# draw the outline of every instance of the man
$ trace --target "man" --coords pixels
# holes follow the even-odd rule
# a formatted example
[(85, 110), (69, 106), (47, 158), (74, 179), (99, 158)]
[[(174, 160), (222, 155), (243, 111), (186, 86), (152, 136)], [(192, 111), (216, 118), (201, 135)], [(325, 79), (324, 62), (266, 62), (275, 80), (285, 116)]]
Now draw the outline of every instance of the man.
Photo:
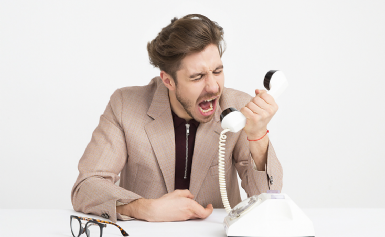
[[(199, 14), (192, 14), (179, 19), (174, 18), (147, 47), (151, 63), (160, 69), (160, 76), (153, 79), (147, 86), (122, 88), (115, 91), (79, 163), (79, 176), (72, 190), (72, 201), (74, 209), (86, 213), (92, 213), (115, 221), (135, 218), (150, 221), (176, 221), (199, 218), (205, 218), (211, 214), (214, 207), (218, 208), (223, 207), (219, 190), (218, 171), (218, 147), (219, 135), (222, 130), (220, 124), (220, 114), (226, 108), (233, 107), (241, 111), (247, 119), (246, 127), (238, 133), (227, 133), (225, 164), (227, 190), (232, 208), (241, 201), (236, 172), (240, 175), (243, 187), (249, 196), (262, 193), (270, 189), (280, 190), (282, 186), (282, 169), (267, 135), (267, 125), (279, 107), (271, 96), (262, 90), (256, 90), (256, 96), (252, 97), (245, 93), (224, 87), (224, 68), (221, 59), (222, 54), (223, 30), (218, 24)], [(119, 186), (115, 185), (121, 173)]]

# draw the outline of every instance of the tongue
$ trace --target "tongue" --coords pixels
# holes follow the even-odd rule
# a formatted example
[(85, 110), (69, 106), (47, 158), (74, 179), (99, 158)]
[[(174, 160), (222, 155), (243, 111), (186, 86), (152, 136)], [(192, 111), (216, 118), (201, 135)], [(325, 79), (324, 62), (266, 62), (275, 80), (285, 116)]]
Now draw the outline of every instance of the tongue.
[(211, 102), (204, 102), (206, 101), (202, 102), (198, 105), (204, 110), (206, 110), (210, 108), (210, 106)]

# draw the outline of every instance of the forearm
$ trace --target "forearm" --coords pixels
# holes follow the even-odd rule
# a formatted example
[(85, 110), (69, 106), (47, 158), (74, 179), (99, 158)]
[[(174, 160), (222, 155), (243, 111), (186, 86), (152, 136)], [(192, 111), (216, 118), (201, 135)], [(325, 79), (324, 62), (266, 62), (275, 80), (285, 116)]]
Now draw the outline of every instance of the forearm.
[[(267, 191), (268, 190), (282, 190), (282, 178), (283, 176), (282, 167), (275, 153), (273, 145), (267, 135), (262, 139), (258, 141), (247, 141), (247, 135), (242, 132), (235, 147), (234, 148), (233, 157), (239, 175), (242, 180), (242, 187), (249, 196), (258, 195)], [(257, 135), (249, 138), (250, 140), (257, 139), (264, 135), (264, 133), (261, 135)], [(262, 157), (263, 162), (255, 161), (258, 157)], [(265, 146), (263, 142), (268, 142)], [(263, 154), (258, 155), (258, 151)], [(252, 150), (254, 154), (250, 154)], [(258, 145), (260, 147), (254, 147)], [(255, 154), (254, 149), (257, 153)]]
[(262, 140), (254, 141), (249, 141), (250, 152), (258, 171), (265, 171), (265, 167), (267, 163), (267, 159), (269, 139), (268, 134), (261, 139)]
[(213, 210), (213, 206), (210, 204), (205, 208), (192, 199), (195, 197), (187, 190), (176, 190), (171, 193), (165, 194), (161, 198), (155, 199), (146, 199), (142, 198), (131, 202), (128, 204), (116, 207), (116, 211), (122, 215), (126, 215), (132, 217), (152, 222), (175, 221), (182, 221), (190, 219), (205, 218), (211, 214)]
[(82, 177), (76, 182), (73, 188), (72, 193), (72, 203), (75, 211), (79, 211), (85, 213), (90, 213), (101, 216), (105, 218), (110, 219), (115, 222), (117, 218), (115, 210), (116, 208), (116, 202), (119, 200), (124, 203), (129, 203), (142, 197), (130, 191), (115, 185), (114, 183), (104, 178), (94, 176), (82, 179)]
[(137, 219), (149, 221), (148, 216), (149, 218), (150, 214), (148, 211), (151, 206), (151, 199), (147, 199), (141, 198), (127, 204), (119, 206), (116, 207), (116, 212), (122, 215), (128, 216)]

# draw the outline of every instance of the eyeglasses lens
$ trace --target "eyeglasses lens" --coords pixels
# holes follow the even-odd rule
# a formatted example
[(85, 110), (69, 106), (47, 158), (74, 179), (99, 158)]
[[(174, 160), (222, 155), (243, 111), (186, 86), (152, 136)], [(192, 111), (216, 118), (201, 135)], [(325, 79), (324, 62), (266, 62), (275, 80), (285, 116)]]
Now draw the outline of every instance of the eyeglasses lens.
[(71, 230), (74, 237), (78, 237), (80, 235), (81, 225), (80, 221), (77, 218), (73, 217), (71, 219)]
[(99, 225), (95, 223), (90, 222), (88, 223), (87, 224), (86, 229), (86, 233), (88, 237), (101, 237), (101, 229)]

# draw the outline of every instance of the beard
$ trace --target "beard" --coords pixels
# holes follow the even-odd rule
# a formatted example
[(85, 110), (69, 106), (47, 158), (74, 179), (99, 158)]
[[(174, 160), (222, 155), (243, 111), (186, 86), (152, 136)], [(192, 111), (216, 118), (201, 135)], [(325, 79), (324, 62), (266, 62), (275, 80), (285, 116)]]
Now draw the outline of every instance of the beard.
[[(183, 97), (179, 92), (178, 88), (177, 87), (175, 93), (177, 101), (181, 104), (188, 115), (195, 120), (200, 123), (205, 123), (210, 122), (215, 114), (216, 113), (214, 113), (207, 118), (205, 119), (200, 119), (195, 117), (192, 112), (194, 109), (194, 105), (196, 104), (186, 98)], [(207, 94), (203, 96), (200, 96), (197, 101), (200, 101), (202, 97), (203, 98), (210, 98), (221, 94), (220, 92), (217, 94)], [(216, 102), (219, 101), (219, 96)]]

